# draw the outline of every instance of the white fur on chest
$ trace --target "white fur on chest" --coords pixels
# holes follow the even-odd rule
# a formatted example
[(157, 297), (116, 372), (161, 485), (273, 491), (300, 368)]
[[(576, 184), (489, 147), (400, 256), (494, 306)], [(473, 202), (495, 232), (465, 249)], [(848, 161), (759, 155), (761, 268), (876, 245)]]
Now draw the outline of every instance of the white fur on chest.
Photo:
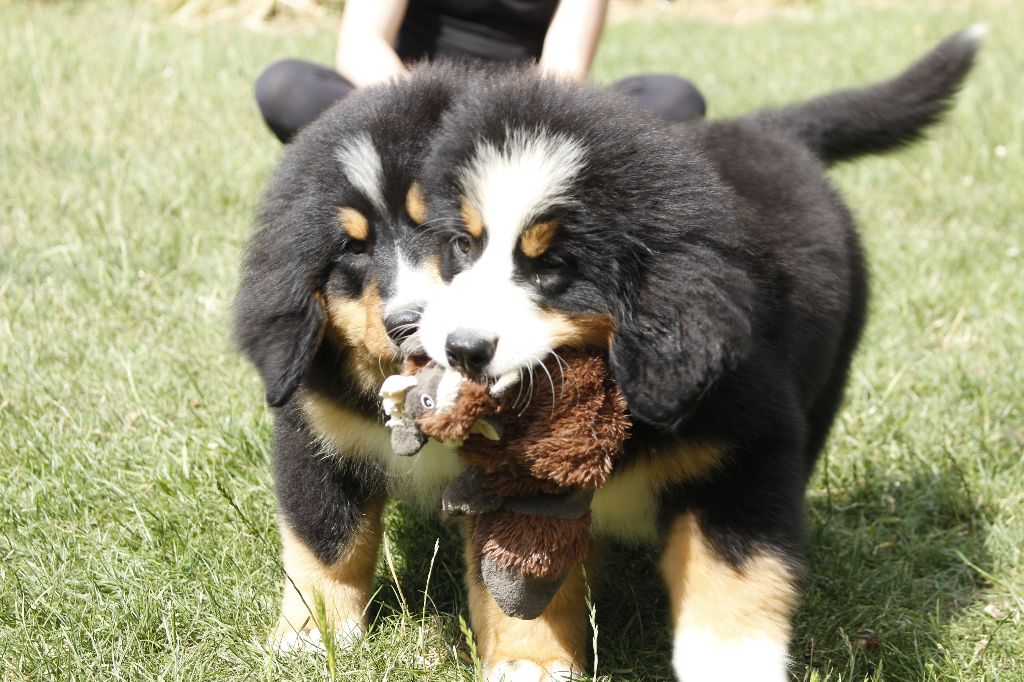
[(440, 510), (440, 494), (450, 481), (465, 468), (454, 450), (434, 441), (429, 441), (418, 454), (408, 457), (396, 456), (391, 446), (389, 430), (380, 423), (339, 407), (324, 399), (307, 399), (302, 407), (318, 436), (340, 454), (344, 463), (357, 466), (364, 465), (368, 475), (375, 470), (385, 477), (385, 483), (389, 496), (404, 501), (424, 512), (435, 514)]
[[(306, 399), (303, 409), (319, 437), (340, 454), (344, 462), (353, 465), (366, 465), (367, 474), (375, 470), (384, 476), (389, 496), (403, 501), (427, 514), (437, 514), (440, 508), (440, 496), (446, 485), (466, 467), (452, 449), (431, 440), (413, 457), (401, 457), (393, 453), (388, 429), (378, 422), (344, 409), (324, 399)], [(657, 526), (658, 500), (646, 466), (636, 466), (612, 476), (607, 484), (596, 492), (592, 506), (594, 534), (627, 542), (657, 542)]]

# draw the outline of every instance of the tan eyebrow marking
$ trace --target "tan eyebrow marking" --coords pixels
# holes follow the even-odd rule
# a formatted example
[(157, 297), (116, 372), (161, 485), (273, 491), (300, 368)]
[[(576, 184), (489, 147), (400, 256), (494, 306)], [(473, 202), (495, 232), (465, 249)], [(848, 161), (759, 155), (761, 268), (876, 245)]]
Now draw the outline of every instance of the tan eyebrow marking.
[(479, 239), (484, 234), (484, 229), (482, 217), (479, 211), (468, 199), (463, 198), (460, 203), (460, 212), (468, 231), (474, 238)]
[(350, 207), (343, 207), (338, 209), (338, 219), (341, 226), (345, 233), (351, 238), (356, 240), (363, 241), (367, 239), (369, 231), (369, 225), (367, 219), (362, 213), (355, 209)]
[(416, 223), (421, 225), (426, 222), (427, 208), (420, 184), (417, 182), (413, 182), (407, 194), (405, 206), (408, 214)]
[(552, 220), (535, 223), (524, 231), (520, 238), (520, 247), (522, 251), (527, 257), (534, 258), (538, 257), (547, 251), (551, 244), (557, 232), (559, 226), (557, 221)]

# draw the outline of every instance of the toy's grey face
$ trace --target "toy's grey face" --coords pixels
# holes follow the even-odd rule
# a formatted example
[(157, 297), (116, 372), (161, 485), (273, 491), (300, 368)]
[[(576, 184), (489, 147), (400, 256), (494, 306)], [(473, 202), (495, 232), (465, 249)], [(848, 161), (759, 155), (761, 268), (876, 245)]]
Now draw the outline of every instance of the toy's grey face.
[(445, 371), (439, 367), (429, 367), (416, 375), (417, 381), (416, 385), (410, 388), (405, 397), (405, 413), (409, 418), (414, 419), (437, 410), (438, 390)]
[(402, 403), (401, 416), (396, 418), (397, 409), (390, 422), (392, 448), (398, 456), (411, 456), (417, 454), (429, 439), (420, 429), (416, 421), (419, 417), (432, 412), (438, 408), (438, 392), (445, 373), (441, 367), (430, 367), (419, 372), (415, 377), (415, 384), (406, 387)]

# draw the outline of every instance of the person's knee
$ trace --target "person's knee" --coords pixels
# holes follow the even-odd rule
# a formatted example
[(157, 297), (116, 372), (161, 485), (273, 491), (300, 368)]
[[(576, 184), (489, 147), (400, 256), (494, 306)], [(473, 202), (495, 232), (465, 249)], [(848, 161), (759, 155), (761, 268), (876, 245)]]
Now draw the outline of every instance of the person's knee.
[(706, 101), (699, 89), (690, 81), (675, 76), (675, 84), (670, 87), (675, 90), (672, 99), (676, 104), (675, 112), (681, 121), (703, 118), (707, 112)]
[(634, 99), (639, 106), (662, 119), (671, 122), (681, 122), (703, 118), (707, 109), (705, 99), (697, 87), (688, 80), (672, 74), (645, 74), (625, 78), (613, 84), (611, 88)]
[(284, 59), (273, 63), (266, 68), (257, 79), (254, 86), (255, 98), (262, 113), (267, 117), (269, 112), (273, 112), (279, 109), (283, 103), (288, 102), (291, 86), (296, 80), (297, 65), (301, 63), (296, 60)]

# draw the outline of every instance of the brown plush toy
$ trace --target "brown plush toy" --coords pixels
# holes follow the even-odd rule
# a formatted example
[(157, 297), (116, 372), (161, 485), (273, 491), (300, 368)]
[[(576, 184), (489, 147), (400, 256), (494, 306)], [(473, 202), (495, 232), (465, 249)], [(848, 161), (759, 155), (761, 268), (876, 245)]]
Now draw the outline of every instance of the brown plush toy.
[(572, 568), (584, 562), (589, 544), (590, 504), (595, 490), (606, 482), (630, 429), (625, 400), (610, 376), (603, 356), (569, 349), (544, 364), (552, 383), (534, 381), (532, 392), (526, 387), (491, 385), (470, 380), (458, 373), (414, 357), (408, 360), (404, 374), (388, 378), (381, 392), (395, 451), (406, 456), (418, 452), (428, 436), (456, 447), (469, 468), (445, 489), (441, 505), (446, 515), (469, 517), (472, 542), (478, 553), (481, 579), (503, 611), (514, 618), (533, 619), (542, 613)]

